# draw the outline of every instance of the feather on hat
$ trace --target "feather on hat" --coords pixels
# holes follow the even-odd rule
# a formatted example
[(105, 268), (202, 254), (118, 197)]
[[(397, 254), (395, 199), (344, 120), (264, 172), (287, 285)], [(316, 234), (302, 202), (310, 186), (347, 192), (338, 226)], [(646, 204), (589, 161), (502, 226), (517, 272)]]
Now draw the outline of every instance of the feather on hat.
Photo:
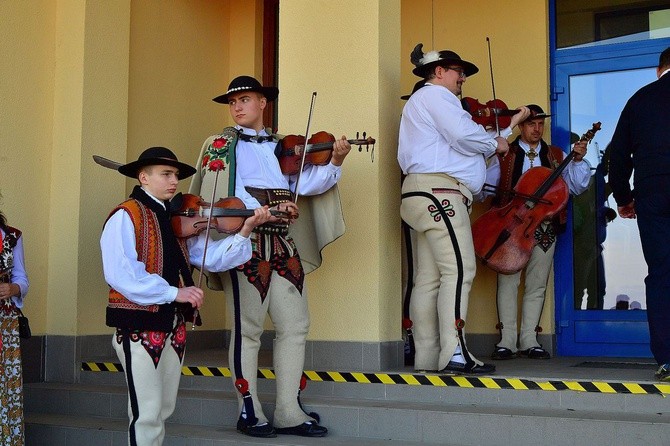
[(466, 76), (471, 76), (475, 74), (479, 71), (478, 67), (472, 63), (464, 60), (456, 53), (450, 50), (434, 51), (430, 51), (424, 54), (422, 50), (424, 44), (420, 43), (415, 46), (410, 56), (410, 60), (415, 66), (412, 73), (420, 77), (426, 78), (431, 69), (437, 66), (457, 65), (462, 67)]

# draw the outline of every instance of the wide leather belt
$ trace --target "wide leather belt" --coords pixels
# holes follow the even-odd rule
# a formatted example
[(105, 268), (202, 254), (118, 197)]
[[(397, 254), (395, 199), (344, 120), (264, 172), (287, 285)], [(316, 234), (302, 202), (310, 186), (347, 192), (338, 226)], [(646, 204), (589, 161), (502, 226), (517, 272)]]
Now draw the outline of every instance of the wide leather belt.
[(261, 205), (275, 206), (276, 204), (287, 202), (292, 200), (292, 195), (290, 191), (285, 189), (269, 189), (249, 187), (245, 187), (246, 191), (251, 195), (258, 200)]
[[(290, 191), (285, 189), (268, 189), (249, 187), (245, 187), (246, 191), (252, 196), (259, 201), (262, 206), (276, 206), (277, 204), (287, 202), (292, 200), (292, 195)], [(288, 224), (280, 223), (267, 223), (255, 228), (254, 232), (266, 234), (288, 235)]]

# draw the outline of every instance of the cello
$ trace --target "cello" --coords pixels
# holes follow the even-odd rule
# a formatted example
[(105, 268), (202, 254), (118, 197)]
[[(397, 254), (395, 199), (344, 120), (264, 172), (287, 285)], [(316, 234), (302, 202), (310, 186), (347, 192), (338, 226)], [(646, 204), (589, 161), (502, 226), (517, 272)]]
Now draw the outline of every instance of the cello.
[[(560, 175), (576, 154), (572, 150), (555, 170), (541, 166), (531, 168), (520, 177), (512, 192), (513, 198), (506, 206), (493, 208), (481, 215), (472, 225), (474, 247), (476, 256), (487, 266), (500, 274), (513, 274), (523, 269), (529, 261), (533, 249), (536, 244), (535, 231), (540, 224), (562, 210), (567, 203), (569, 196), (569, 188)], [(601, 126), (601, 122), (597, 122), (579, 139), (589, 143)]]

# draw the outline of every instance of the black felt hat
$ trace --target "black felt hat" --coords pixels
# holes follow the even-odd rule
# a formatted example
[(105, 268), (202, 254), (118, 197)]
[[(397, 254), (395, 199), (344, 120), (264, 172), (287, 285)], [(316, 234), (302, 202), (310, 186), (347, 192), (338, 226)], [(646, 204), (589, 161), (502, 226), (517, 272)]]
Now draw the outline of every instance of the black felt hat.
[(456, 53), (450, 50), (436, 51), (431, 51), (424, 54), (422, 50), (424, 44), (418, 43), (412, 52), (410, 58), (415, 67), (412, 72), (416, 75), (420, 77), (426, 78), (430, 70), (438, 66), (457, 65), (462, 67), (466, 76), (471, 76), (475, 74), (479, 71), (478, 67), (472, 63), (464, 60)]
[(185, 163), (179, 162), (175, 154), (170, 150), (164, 147), (152, 147), (143, 151), (137, 160), (119, 167), (118, 171), (124, 175), (132, 178), (136, 178), (139, 171), (142, 167), (154, 165), (166, 165), (179, 168), (178, 180), (187, 178), (191, 176), (196, 172), (195, 168)]
[(416, 82), (412, 90), (411, 94), (407, 95), (402, 95), (401, 98), (403, 100), (407, 100), (417, 91), (425, 85), (425, 79), (419, 80), (421, 81)]
[(535, 119), (546, 118), (551, 116), (551, 114), (546, 114), (543, 109), (539, 106), (535, 104), (530, 104), (526, 106), (528, 107), (530, 111), (531, 112), (527, 119), (523, 122), (526, 122)]
[(230, 83), (226, 93), (216, 97), (212, 100), (218, 103), (227, 104), (229, 95), (243, 91), (248, 91), (261, 93), (265, 97), (268, 102), (272, 101), (277, 98), (279, 91), (277, 87), (265, 87), (261, 85), (261, 83), (254, 78), (249, 76), (238, 76)]

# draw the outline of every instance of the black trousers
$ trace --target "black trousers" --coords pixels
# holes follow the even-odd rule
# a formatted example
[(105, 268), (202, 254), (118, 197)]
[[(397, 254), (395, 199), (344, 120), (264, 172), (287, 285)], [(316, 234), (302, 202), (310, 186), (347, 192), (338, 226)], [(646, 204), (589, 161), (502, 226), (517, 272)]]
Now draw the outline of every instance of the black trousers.
[(635, 181), (635, 203), (642, 248), (645, 259), (648, 266), (648, 274), (645, 279), (647, 312), (650, 334), (650, 347), (656, 361), (660, 364), (670, 363), (670, 175), (659, 175)]

